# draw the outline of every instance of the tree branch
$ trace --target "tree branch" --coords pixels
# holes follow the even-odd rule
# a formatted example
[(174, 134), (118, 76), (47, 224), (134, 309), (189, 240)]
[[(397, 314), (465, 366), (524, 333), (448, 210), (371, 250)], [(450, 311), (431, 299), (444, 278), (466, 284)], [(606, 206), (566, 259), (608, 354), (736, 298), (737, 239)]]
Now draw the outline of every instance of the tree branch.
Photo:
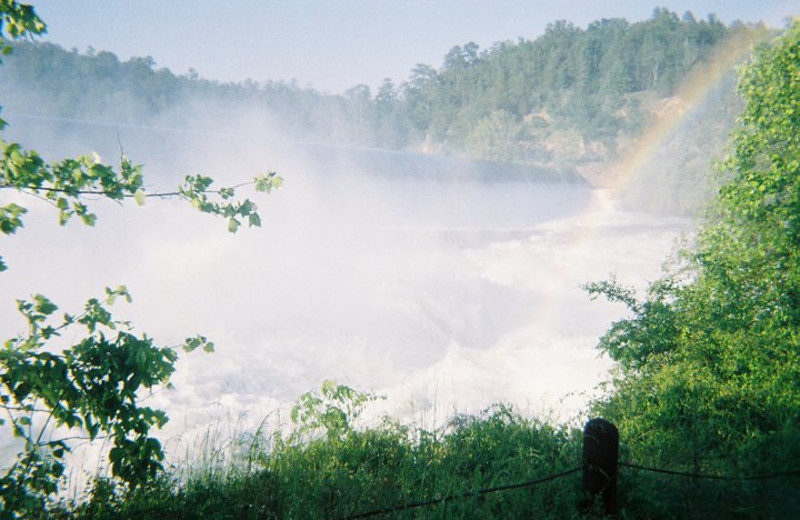
[[(64, 193), (72, 195), (88, 195), (107, 196), (112, 192), (101, 190), (74, 190), (62, 188), (56, 188), (41, 186), (18, 186), (7, 184), (0, 184), (0, 189), (13, 189), (19, 191), (28, 190), (34, 192), (42, 191), (56, 193)], [(143, 197), (150, 198), (168, 198), (181, 196), (185, 195), (179, 191), (174, 191), (170, 192), (145, 193)], [(256, 184), (256, 181), (248, 181), (233, 186), (229, 188), (224, 188), (217, 190), (207, 190), (203, 193), (212, 194), (219, 194), (225, 190), (233, 190), (250, 185)], [(123, 198), (135, 198), (134, 194), (123, 194)]]

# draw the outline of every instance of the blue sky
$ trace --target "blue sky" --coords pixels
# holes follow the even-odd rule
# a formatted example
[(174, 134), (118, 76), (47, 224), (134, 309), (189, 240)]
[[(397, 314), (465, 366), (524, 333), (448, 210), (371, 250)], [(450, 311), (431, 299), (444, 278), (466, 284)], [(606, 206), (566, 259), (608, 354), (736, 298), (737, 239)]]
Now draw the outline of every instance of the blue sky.
[(640, 0), (227, 0), (31, 0), (50, 27), (46, 39), (68, 48), (110, 50), (124, 60), (132, 56), (152, 56), (158, 65), (182, 74), (194, 67), (203, 77), (225, 81), (256, 80), (297, 80), (301, 87), (310, 85), (323, 91), (340, 92), (361, 82), (375, 88), (384, 77), (403, 82), (417, 62), (439, 67), (445, 53), (455, 45), (473, 41), (486, 48), (499, 41), (537, 38), (550, 22), (563, 19), (582, 27), (601, 18), (623, 17), (633, 21), (649, 18), (655, 6), (663, 6), (681, 15), (688, 10), (701, 19), (714, 12), (722, 21), (764, 22), (781, 28), (786, 17), (800, 15), (800, 0), (655, 0), (651, 3)]

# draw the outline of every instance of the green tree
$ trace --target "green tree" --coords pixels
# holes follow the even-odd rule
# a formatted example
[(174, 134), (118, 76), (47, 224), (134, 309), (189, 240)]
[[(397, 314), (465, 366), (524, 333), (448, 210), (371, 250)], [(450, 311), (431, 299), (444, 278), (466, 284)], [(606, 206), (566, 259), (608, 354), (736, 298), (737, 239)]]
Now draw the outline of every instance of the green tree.
[[(140, 393), (169, 383), (179, 349), (213, 351), (213, 343), (201, 335), (186, 339), (185, 344), (174, 347), (159, 346), (145, 334), (135, 334), (130, 324), (115, 319), (107, 308), (118, 298), (131, 299), (126, 287), (107, 289), (104, 297), (90, 299), (81, 313), (57, 315), (58, 306), (42, 294), (16, 303), (28, 326), (27, 331), (4, 342), (0, 350), (0, 425), (7, 426), (22, 445), (15, 461), (0, 474), (0, 518), (18, 518), (42, 512), (48, 497), (56, 491), (64, 469), (64, 461), (76, 437), (90, 440), (107, 439), (112, 473), (132, 489), (143, 485), (162, 469), (163, 451), (158, 441), (149, 435), (152, 427), (161, 427), (167, 420), (165, 413), (139, 404)], [(96, 220), (85, 199), (98, 197), (119, 201), (131, 199), (142, 205), (148, 197), (183, 199), (202, 212), (227, 218), (229, 232), (236, 232), (241, 224), (261, 225), (256, 205), (248, 199), (236, 199), (236, 189), (247, 184), (264, 193), (281, 186), (282, 179), (273, 172), (257, 177), (254, 181), (230, 188), (212, 189), (213, 180), (201, 175), (187, 176), (183, 184), (170, 193), (147, 193), (141, 168), (123, 156), (117, 169), (102, 163), (95, 154), (51, 163), (17, 143), (0, 139), (0, 191), (10, 191), (46, 200), (56, 208), (62, 226), (75, 217), (91, 227)], [(32, 7), (12, 0), (1, 0), (0, 7), (0, 49), (7, 54), (11, 48), (9, 41), (44, 33), (45, 26)], [(15, 202), (0, 206), (0, 232), (9, 236), (22, 229), (27, 209)], [(71, 346), (60, 348), (56, 338), (79, 337)], [(0, 256), (0, 271), (8, 269)]]
[(409, 119), (414, 128), (423, 132), (427, 131), (432, 122), (433, 90), (435, 89), (438, 75), (437, 71), (433, 67), (423, 64), (417, 64), (412, 70), (410, 79), (404, 86), (404, 92), (405, 108)]
[[(289, 138), (352, 145), (441, 150), (484, 159), (497, 159), (494, 146), (480, 148), (488, 153), (476, 153), (474, 131), (484, 134), (495, 113), (508, 114), (520, 128), (523, 141), (500, 154), (518, 163), (555, 166), (560, 161), (571, 163), (613, 159), (619, 145), (633, 138), (659, 106), (660, 98), (673, 95), (687, 74), (705, 61), (712, 49), (729, 36), (754, 30), (742, 25), (728, 28), (712, 17), (703, 22), (658, 8), (650, 19), (632, 24), (620, 19), (605, 19), (590, 23), (585, 30), (563, 21), (550, 24), (545, 34), (536, 39), (500, 42), (483, 51), (473, 42), (451, 48), (438, 70), (428, 65), (417, 65), (401, 88), (386, 82), (372, 93), (361, 84), (337, 96), (282, 82), (224, 84), (202, 79), (192, 74), (177, 76), (155, 64), (152, 58), (131, 58), (123, 62), (109, 52), (100, 51), (82, 54), (45, 43), (15, 42), (15, 56), (8, 60), (0, 81), (0, 91), (9, 110), (50, 117), (114, 120), (119, 123), (199, 128), (189, 106), (208, 105), (233, 110), (263, 108)], [(669, 169), (659, 168), (659, 178), (682, 179), (683, 164), (670, 164)], [(695, 136), (687, 136), (687, 142), (703, 142)], [(708, 144), (700, 155), (709, 156)], [(699, 192), (694, 184), (685, 190)], [(545, 155), (534, 149), (550, 150)]]
[(380, 146), (392, 149), (399, 149), (408, 143), (411, 128), (404, 112), (399, 90), (389, 78), (384, 79), (375, 96), (374, 103), (377, 120), (376, 141)]
[[(731, 139), (730, 155), (721, 165), (732, 180), (721, 189), (693, 247), (684, 252), (681, 266), (650, 287), (647, 297), (639, 301), (631, 291), (611, 282), (589, 285), (590, 292), (627, 304), (633, 317), (615, 323), (601, 341), (600, 348), (619, 364), (611, 395), (597, 406), (597, 411), (617, 421), (635, 459), (699, 471), (748, 474), (771, 473), (800, 467), (800, 238), (800, 141), (796, 130), (800, 121), (800, 25), (796, 25), (772, 44), (761, 46), (741, 77), (739, 89), (747, 104)], [(763, 506), (790, 508), (798, 506), (796, 494)]]

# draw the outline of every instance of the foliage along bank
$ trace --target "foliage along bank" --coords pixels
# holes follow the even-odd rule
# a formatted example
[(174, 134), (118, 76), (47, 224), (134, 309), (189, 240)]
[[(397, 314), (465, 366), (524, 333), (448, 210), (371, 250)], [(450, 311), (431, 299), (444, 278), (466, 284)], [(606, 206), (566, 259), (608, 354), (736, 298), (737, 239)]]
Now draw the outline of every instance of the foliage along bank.
[[(679, 91), (684, 80), (695, 70), (705, 68), (716, 50), (740, 40), (748, 41), (764, 31), (763, 27), (721, 23), (713, 14), (699, 21), (690, 11), (681, 16), (659, 7), (648, 20), (632, 23), (622, 19), (602, 19), (581, 29), (566, 21), (551, 23), (541, 37), (497, 43), (484, 51), (472, 42), (451, 48), (438, 68), (421, 63), (413, 68), (408, 79), (398, 84), (386, 79), (374, 92), (367, 85), (357, 85), (340, 94), (330, 94), (284, 81), (221, 83), (203, 79), (193, 72), (180, 76), (160, 67), (149, 56), (121, 62), (111, 51), (68, 51), (52, 44), (18, 43), (0, 78), (0, 92), (9, 111), (33, 116), (88, 120), (119, 125), (157, 125), (200, 130), (210, 123), (197, 113), (231, 114), (246, 108), (264, 110), (286, 138), (332, 144), (457, 155), (475, 159), (530, 165), (562, 172), (580, 168), (596, 174), (633, 149), (640, 134), (669, 107), (682, 107)], [(708, 161), (721, 146), (741, 106), (733, 92), (733, 71), (690, 121), (661, 146), (664, 151), (640, 176), (641, 182), (632, 188), (628, 203), (661, 211), (690, 212), (704, 202)], [(652, 192), (672, 195), (655, 200)]]
[[(753, 63), (744, 70), (738, 87), (747, 104), (731, 137), (730, 152), (720, 167), (733, 179), (723, 187), (709, 210), (695, 245), (683, 253), (680, 264), (650, 286), (645, 296), (639, 299), (631, 290), (611, 281), (589, 285), (590, 292), (627, 304), (632, 317), (614, 323), (600, 342), (600, 349), (618, 363), (607, 397), (597, 403), (594, 410), (617, 423), (635, 461), (699, 472), (740, 476), (766, 475), (800, 470), (800, 196), (800, 80), (800, 22), (781, 38), (757, 49)], [(731, 508), (744, 517), (777, 517), (800, 508), (797, 476), (775, 481), (741, 483), (740, 493), (732, 496)], [(677, 497), (650, 497), (649, 505), (669, 511)], [(656, 508), (648, 514), (658, 517)]]

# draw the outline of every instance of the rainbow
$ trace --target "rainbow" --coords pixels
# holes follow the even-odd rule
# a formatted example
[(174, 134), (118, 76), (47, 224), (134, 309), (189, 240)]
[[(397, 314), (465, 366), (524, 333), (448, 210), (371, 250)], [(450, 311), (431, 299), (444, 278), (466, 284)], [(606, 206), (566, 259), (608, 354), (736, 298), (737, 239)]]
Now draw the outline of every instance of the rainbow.
[[(616, 195), (625, 189), (657, 154), (675, 131), (680, 131), (681, 123), (703, 104), (704, 99), (722, 82), (726, 74), (747, 60), (755, 44), (766, 39), (770, 32), (765, 29), (760, 31), (748, 31), (737, 37), (733, 37), (717, 48), (705, 62), (693, 70), (674, 96), (663, 102), (653, 122), (641, 136), (620, 151), (621, 159), (614, 163), (604, 165), (600, 168), (579, 168), (579, 172), (595, 189), (595, 193), (583, 214), (575, 220), (576, 225), (566, 247), (563, 252), (565, 268), (586, 272), (593, 263), (594, 254), (590, 249), (602, 246), (594, 242), (599, 231), (609, 219), (614, 219), (615, 207), (613, 201)], [(529, 319), (534, 328), (545, 325), (566, 312), (565, 308), (569, 300), (564, 293), (556, 291), (554, 295), (546, 300)], [(565, 291), (574, 289), (564, 287)]]
[(610, 189), (616, 191), (624, 189), (636, 176), (676, 128), (701, 104), (704, 99), (722, 80), (725, 75), (748, 58), (755, 44), (766, 39), (770, 32), (767, 28), (747, 31), (730, 38), (713, 52), (710, 57), (692, 71), (674, 96), (665, 101), (656, 114), (656, 119), (644, 133), (629, 146), (621, 151), (622, 159), (604, 167), (602, 172), (598, 173), (583, 170), (579, 171), (589, 183), (596, 188)]

